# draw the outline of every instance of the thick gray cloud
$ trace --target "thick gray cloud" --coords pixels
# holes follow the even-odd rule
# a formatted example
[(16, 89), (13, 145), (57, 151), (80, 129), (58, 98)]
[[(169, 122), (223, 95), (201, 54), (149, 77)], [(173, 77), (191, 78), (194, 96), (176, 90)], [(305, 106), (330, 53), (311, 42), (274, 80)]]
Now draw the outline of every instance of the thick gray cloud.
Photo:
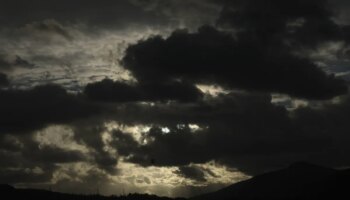
[(116, 166), (118, 162), (119, 156), (116, 152), (110, 153), (106, 152), (104, 143), (102, 139), (100, 134), (104, 131), (106, 131), (102, 124), (104, 123), (103, 119), (97, 118), (93, 118), (91, 119), (76, 123), (72, 125), (75, 140), (80, 142), (84, 144), (88, 147), (93, 150), (92, 158), (94, 163), (101, 169), (106, 171), (112, 174), (116, 173)]
[[(113, 24), (130, 23), (132, 20), (141, 22), (142, 21), (146, 22), (150, 19), (144, 18), (142, 10), (129, 4), (128, 1), (118, 1), (118, 2), (106, 0), (104, 3), (96, 4), (96, 1), (80, 1), (54, 0), (47, 1), (35, 0), (30, 2), (22, 1), (8, 1), (6, 0), (2, 2), (1, 12), (3, 13), (1, 20), (1, 23), (7, 25), (25, 24), (29, 22), (40, 21), (47, 19), (54, 19), (66, 22), (73, 21), (85, 21), (94, 25), (101, 23), (101, 25)], [(131, 18), (125, 19), (125, 16), (132, 16)]]
[[(170, 131), (168, 134), (164, 133), (161, 128), (154, 127), (147, 133), (147, 137), (153, 142), (143, 146), (137, 145), (133, 142), (132, 138), (125, 139), (126, 135), (116, 134), (116, 139), (122, 136), (123, 140), (118, 139), (117, 141), (124, 141), (121, 153), (129, 155), (130, 161), (144, 165), (173, 166), (180, 166), (192, 163), (204, 163), (214, 159), (220, 160), (226, 162), (231, 160), (235, 162), (234, 167), (241, 165), (241, 170), (249, 171), (249, 165), (245, 166), (237, 160), (242, 157), (246, 157), (264, 155), (294, 152), (309, 152), (313, 147), (307, 145), (308, 137), (298, 134), (296, 130), (291, 129), (292, 125), (287, 115), (287, 111), (283, 108), (272, 105), (268, 96), (250, 95), (234, 95), (222, 99), (200, 105), (194, 105), (186, 107), (177, 106), (161, 107), (154, 107), (134, 109), (127, 108), (130, 111), (135, 109), (135, 113), (128, 113), (137, 117), (130, 119), (120, 111), (120, 120), (129, 120), (136, 123), (155, 123), (160, 125), (169, 127)], [(193, 133), (187, 124), (197, 124), (203, 127), (208, 127)], [(277, 163), (266, 162), (259, 166), (260, 170), (266, 170), (266, 168)], [(121, 145), (117, 142), (116, 148)], [(296, 147), (304, 149), (297, 150)], [(320, 145), (315, 143), (315, 146)]]
[(51, 174), (49, 173), (41, 174), (29, 173), (28, 171), (22, 170), (15, 171), (5, 170), (1, 169), (1, 180), (5, 183), (11, 184), (22, 183), (41, 183), (50, 180), (51, 176)]
[[(340, 78), (347, 73), (349, 40), (345, 14), (337, 15), (331, 8), (346, 10), (345, 2), (329, 2), (322, 0), (265, 0), (232, 1), (210, 0), (129, 0), (121, 1), (67, 0), (33, 1), (5, 0), (0, 3), (0, 36), (0, 124), (0, 181), (23, 186), (36, 186), (47, 187), (50, 183), (61, 191), (74, 192), (95, 192), (97, 184), (112, 191), (116, 188), (135, 187), (129, 191), (153, 191), (168, 195), (163, 185), (157, 186), (157, 190), (151, 189), (159, 178), (142, 174), (142, 170), (155, 170), (170, 174), (183, 182), (173, 188), (176, 194), (195, 194), (225, 186), (212, 180), (224, 175), (203, 166), (210, 162), (251, 175), (282, 167), (296, 161), (303, 160), (336, 167), (350, 166), (348, 126), (350, 107), (347, 82)], [(289, 110), (281, 104), (272, 103), (271, 93), (280, 93), (303, 99), (309, 106), (299, 107)], [(217, 95), (210, 95), (201, 91), (198, 84), (204, 84), (209, 87), (221, 86), (225, 91)], [(132, 168), (141, 172), (128, 171), (122, 176), (123, 171)], [(319, 60), (332, 60), (333, 66)], [(172, 185), (175, 181), (167, 177)]]
[(227, 32), (221, 32), (211, 27), (203, 27), (198, 30), (198, 33), (189, 33), (185, 31), (175, 31), (169, 38), (154, 37), (130, 46), (126, 51), (126, 55), (123, 59), (124, 66), (130, 70), (137, 79), (143, 82), (164, 81), (169, 79), (173, 81), (177, 79), (208, 84), (214, 83), (222, 85), (229, 88), (237, 88), (245, 90), (274, 92), (288, 94), (292, 96), (310, 99), (326, 99), (346, 93), (347, 89), (345, 82), (331, 75), (327, 75), (309, 59), (293, 55), (290, 49), (281, 43), (277, 42), (277, 44), (269, 42), (265, 45), (258, 40), (251, 38), (245, 34), (237, 39), (236, 39)]
[[(197, 17), (198, 21), (191, 22), (191, 24), (206, 23), (214, 20), (219, 10), (216, 6), (208, 1), (197, 1), (193, 0), (184, 2), (179, 4), (177, 1), (141, 1), (127, 0), (119, 1), (105, 0), (101, 1), (91, 0), (77, 0), (73, 2), (68, 0), (48, 0), (50, 1), (34, 0), (29, 2), (18, 0), (5, 0), (1, 2), (1, 10), (2, 16), (0, 19), (0, 24), (7, 26), (23, 25), (35, 21), (42, 21), (46, 19), (54, 19), (64, 23), (85, 23), (92, 27), (90, 30), (94, 27), (103, 28), (114, 28), (118, 29), (136, 25), (140, 26), (149, 25), (177, 25), (186, 20), (192, 21)], [(183, 6), (190, 6), (191, 10), (184, 11)]]
[(350, 5), (349, 1), (343, 0), (331, 0), (333, 1), (329, 1), (329, 2), (333, 8), (335, 13), (336, 13), (337, 18), (336, 18), (338, 22), (339, 23), (343, 24), (348, 25), (350, 24), (350, 15), (347, 13), (349, 13)]
[(1, 112), (0, 117), (0, 132), (3, 133), (24, 132), (39, 129), (51, 124), (60, 124), (69, 123), (75, 120), (88, 117), (96, 114), (100, 111), (98, 106), (85, 101), (84, 99), (76, 95), (67, 93), (67, 91), (58, 85), (47, 85), (43, 86), (39, 86), (29, 90), (19, 90), (15, 89), (5, 90), (0, 90), (0, 108)]
[(34, 66), (35, 65), (31, 63), (17, 55), (0, 55), (0, 71), (10, 71), (15, 69), (16, 68), (33, 68)]
[(18, 137), (14, 137), (10, 135), (1, 135), (1, 140), (6, 144), (0, 146), (0, 156), (1, 160), (0, 164), (1, 174), (1, 182), (12, 184), (34, 184), (47, 183), (51, 181), (54, 172), (59, 168), (57, 164), (78, 162), (87, 160), (87, 157), (79, 152), (75, 151), (61, 149), (53, 147), (42, 147), (29, 135)]
[[(129, 118), (124, 112), (119, 112), (120, 116), (118, 120), (128, 123), (136, 123), (157, 124), (162, 127), (167, 126), (171, 132), (163, 132), (162, 128), (154, 127), (143, 136), (151, 142), (143, 145), (138, 144), (132, 137), (118, 132), (113, 135), (116, 139), (115, 146), (120, 154), (128, 157), (130, 161), (146, 166), (152, 165), (161, 166), (184, 166), (192, 163), (203, 163), (214, 160), (236, 167), (250, 174), (254, 174), (284, 166), (297, 160), (305, 160), (332, 166), (344, 166), (349, 165), (349, 160), (343, 157), (349, 153), (346, 143), (350, 138), (345, 133), (347, 129), (346, 121), (349, 117), (347, 113), (348, 102), (347, 98), (337, 105), (329, 105), (321, 109), (298, 109), (290, 113), (282, 107), (271, 104), (269, 96), (243, 95), (234, 95), (217, 101), (185, 107), (178, 106), (154, 107), (125, 108), (133, 118)], [(205, 128), (194, 133), (187, 124), (197, 124)]]
[(131, 85), (126, 83), (118, 82), (114, 82), (108, 79), (104, 79), (103, 81), (89, 84), (85, 87), (84, 93), (93, 100), (103, 101), (110, 102), (130, 102), (145, 101), (150, 102), (163, 101), (176, 100), (184, 102), (200, 100), (199, 99), (203, 96), (200, 90), (193, 85), (179, 82), (164, 82), (149, 84), (138, 83), (137, 85)]
[(196, 167), (184, 166), (180, 166), (177, 172), (175, 172), (182, 176), (188, 178), (193, 179), (193, 180), (202, 182), (206, 181), (205, 175), (201, 168)]
[[(335, 42), (348, 42), (346, 27), (338, 24), (333, 20), (335, 16), (330, 8), (327, 1), (316, 1), (312, 0), (302, 1), (279, 1), (275, 0), (261, 1), (249, 0), (251, 1), (226, 1), (220, 16), (217, 21), (217, 27), (202, 26), (196, 33), (190, 33), (184, 30), (175, 31), (167, 38), (156, 36), (129, 46), (123, 59), (124, 66), (133, 73), (136, 78), (142, 81), (148, 81), (172, 79), (190, 80), (196, 83), (216, 83), (231, 88), (282, 93), (301, 98), (312, 99), (328, 99), (346, 93), (347, 87), (345, 82), (325, 73), (317, 64), (315, 60), (300, 52), (306, 49), (313, 51), (326, 43)], [(231, 31), (220, 31), (220, 28), (225, 28)]]
[(5, 86), (9, 85), (9, 81), (7, 75), (2, 73), (0, 73), (0, 88), (1, 86)]
[(332, 40), (337, 40), (342, 37), (341, 26), (337, 25), (332, 19), (334, 15), (327, 0), (322, 0), (318, 1), (314, 0), (307, 0), (303, 1), (297, 0), (289, 0), (285, 1), (269, 0), (264, 1), (254, 0), (249, 0), (247, 1), (241, 0), (235, 1), (226, 1), (226, 7), (222, 10), (221, 15), (218, 20), (219, 24), (231, 26), (236, 29), (242, 34), (252, 36), (265, 44), (268, 44), (272, 42), (280, 42), (277, 40), (283, 40), (292, 45), (305, 47), (318, 45), (322, 42)]
[(34, 31), (40, 32), (43, 34), (57, 34), (68, 40), (73, 40), (73, 36), (60, 24), (57, 21), (53, 20), (46, 20), (39, 22), (35, 22), (28, 24), (25, 25), (23, 29), (23, 31), (30, 32), (36, 32)]

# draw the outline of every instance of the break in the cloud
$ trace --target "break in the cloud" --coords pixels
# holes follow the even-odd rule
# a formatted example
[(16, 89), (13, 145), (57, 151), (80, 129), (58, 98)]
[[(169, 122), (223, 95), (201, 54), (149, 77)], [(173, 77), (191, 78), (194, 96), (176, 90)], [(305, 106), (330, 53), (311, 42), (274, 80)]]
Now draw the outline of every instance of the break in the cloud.
[(304, 0), (248, 0), (227, 1), (197, 0), (180, 1), (176, 0), (75, 1), (61, 0), (39, 1), (1, 1), (0, 35), (0, 180), (20, 187), (52, 187), (57, 191), (94, 193), (99, 185), (103, 194), (120, 194), (126, 192), (144, 192), (170, 196), (188, 196), (217, 189), (259, 173), (282, 167), (296, 161), (303, 160), (335, 167), (350, 166), (348, 142), (349, 100), (347, 89), (349, 77), (349, 25), (346, 1)]

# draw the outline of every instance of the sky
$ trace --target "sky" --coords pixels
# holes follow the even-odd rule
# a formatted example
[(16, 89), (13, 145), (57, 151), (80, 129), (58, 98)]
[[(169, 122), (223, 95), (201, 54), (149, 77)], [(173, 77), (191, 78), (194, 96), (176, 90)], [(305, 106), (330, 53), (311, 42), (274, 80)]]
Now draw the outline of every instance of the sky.
[(282, 168), (300, 160), (336, 168), (350, 167), (349, 125), (350, 117), (350, 97), (348, 91), (350, 75), (350, 2), (345, 0), (116, 0), (1, 0), (0, 5), (0, 182), (20, 187), (40, 188), (63, 192), (112, 195), (132, 193), (146, 193), (172, 197), (186, 197), (216, 190), (265, 172)]

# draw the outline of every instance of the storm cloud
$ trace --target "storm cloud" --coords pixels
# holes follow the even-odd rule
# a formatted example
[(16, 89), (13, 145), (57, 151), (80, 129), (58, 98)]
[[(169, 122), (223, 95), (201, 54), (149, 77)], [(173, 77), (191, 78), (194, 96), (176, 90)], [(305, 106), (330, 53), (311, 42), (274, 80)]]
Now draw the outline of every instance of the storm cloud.
[(40, 1), (3, 0), (0, 7), (0, 147), (0, 180), (21, 187), (54, 187), (61, 192), (95, 193), (96, 184), (100, 185), (102, 194), (120, 194), (126, 192), (147, 192), (169, 196), (184, 196), (220, 188), (254, 175), (284, 167), (300, 160), (332, 167), (350, 166), (349, 134), (350, 104), (348, 91), (349, 69), (349, 5), (346, 1), (306, 0), (194, 0), (182, 1), (172, 0), (74, 1), (62, 0)]
[(176, 173), (180, 174), (182, 176), (198, 181), (206, 181), (204, 172), (199, 168), (195, 167), (181, 166), (177, 172)]
[[(127, 133), (113, 132), (113, 144), (120, 154), (127, 157), (129, 161), (145, 166), (186, 166), (192, 163), (204, 163), (214, 160), (239, 169), (249, 174), (257, 174), (277, 168), (283, 167), (294, 160), (305, 160), (325, 165), (348, 165), (350, 160), (343, 158), (349, 150), (346, 143), (350, 139), (346, 133), (347, 127), (345, 122), (349, 117), (347, 111), (349, 102), (347, 98), (343, 99), (340, 104), (334, 105), (330, 104), (320, 109), (301, 108), (291, 112), (282, 107), (271, 104), (271, 98), (267, 95), (235, 95), (199, 105), (193, 105), (185, 108), (177, 105), (164, 107), (160, 106), (151, 107), (141, 106), (137, 109), (128, 107), (124, 107), (133, 118), (128, 118), (125, 112), (119, 111), (118, 121), (130, 124), (158, 124), (143, 134), (143, 139), (146, 143), (140, 143)], [(170, 131), (165, 131), (163, 127), (167, 127)]]
[(9, 85), (9, 81), (7, 75), (2, 73), (0, 73), (0, 86), (5, 86)]
[(296, 56), (285, 46), (280, 43), (276, 44), (270, 43), (266, 45), (250, 38), (241, 38), (235, 39), (229, 32), (222, 32), (210, 27), (202, 27), (195, 33), (189, 33), (183, 30), (175, 31), (172, 35), (165, 39), (158, 37), (154, 37), (130, 46), (126, 51), (126, 55), (123, 59), (124, 66), (130, 70), (137, 79), (144, 82), (163, 81), (168, 79), (173, 80), (179, 79), (195, 83), (210, 84), (216, 83), (228, 88), (232, 89), (236, 88), (246, 90), (282, 93), (297, 97), (309, 99), (328, 99), (346, 93), (347, 87), (345, 82), (325, 73), (310, 60), (306, 58)]
[(104, 101), (111, 102), (130, 102), (145, 101), (150, 102), (159, 101), (176, 100), (184, 102), (193, 101), (199, 100), (202, 96), (201, 91), (193, 85), (179, 82), (175, 82), (146, 84), (141, 83), (136, 85), (131, 85), (126, 83), (118, 82), (114, 82), (106, 78), (104, 81), (92, 83), (87, 85), (84, 92), (88, 97), (94, 100)]
[(2, 111), (0, 117), (0, 133), (7, 133), (27, 131), (39, 129), (51, 124), (61, 124), (68, 123), (74, 120), (82, 118), (86, 118), (90, 115), (99, 113), (99, 109), (97, 106), (87, 102), (75, 95), (67, 93), (65, 89), (57, 85), (46, 85), (42, 86), (39, 86), (29, 90), (19, 90), (15, 89), (5, 90), (0, 90), (0, 110)]

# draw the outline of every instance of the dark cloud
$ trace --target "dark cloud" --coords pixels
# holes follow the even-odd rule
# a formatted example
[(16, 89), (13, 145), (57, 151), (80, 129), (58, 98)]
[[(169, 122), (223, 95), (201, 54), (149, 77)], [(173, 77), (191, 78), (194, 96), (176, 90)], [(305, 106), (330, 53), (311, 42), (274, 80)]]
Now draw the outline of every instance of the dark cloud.
[[(129, 134), (126, 134), (120, 131), (114, 131), (113, 133), (113, 137), (116, 138), (113, 142), (113, 146), (117, 148), (120, 155), (127, 155), (131, 153), (129, 152), (134, 152), (138, 151), (139, 145), (137, 141)], [(151, 160), (148, 161), (151, 163)]]
[[(92, 192), (91, 187), (96, 191), (95, 186), (96, 182), (101, 181), (99, 184), (109, 184), (110, 181), (106, 182), (107, 175), (115, 171), (115, 164), (117, 157), (114, 158), (113, 165), (107, 159), (113, 160), (108, 157), (107, 153), (97, 147), (100, 140), (100, 133), (96, 130), (88, 132), (88, 128), (81, 128), (79, 133), (75, 128), (76, 133), (75, 135), (80, 137), (75, 142), (81, 145), (85, 145), (89, 150), (87, 153), (79, 150), (71, 150), (54, 144), (58, 136), (55, 136), (49, 140), (53, 144), (44, 144), (40, 138), (38, 139), (35, 134), (17, 135), (8, 134), (6, 135), (0, 135), (1, 140), (0, 145), (0, 181), (6, 183), (18, 186), (46, 188), (49, 187), (55, 189), (59, 188), (65, 191), (73, 192), (67, 185), (71, 186), (79, 183), (74, 180), (81, 180), (84, 182), (79, 184), (80, 190), (78, 191), (75, 188), (74, 192)], [(74, 166), (78, 163), (87, 167), (87, 174), (81, 173), (81, 171)], [(90, 137), (95, 139), (94, 145), (87, 140)], [(61, 135), (58, 131), (55, 135)]]
[[(193, 171), (181, 166), (187, 166), (191, 163), (203, 163), (213, 160), (239, 169), (250, 174), (254, 174), (284, 166), (297, 160), (307, 160), (324, 164), (339, 166), (348, 165), (349, 161), (346, 157), (348, 150), (347, 145), (348, 137), (346, 133), (348, 114), (348, 100), (344, 99), (339, 105), (327, 105), (320, 110), (311, 109), (299, 109), (293, 113), (292, 117), (284, 108), (271, 104), (271, 97), (267, 95), (255, 95), (242, 93), (219, 97), (215, 99), (185, 105), (176, 103), (152, 106), (135, 104), (125, 104), (111, 117), (78, 123), (73, 128), (77, 141), (86, 145), (94, 150), (93, 161), (100, 168), (112, 174), (120, 155), (129, 158), (126, 160), (145, 166), (153, 165), (162, 166), (179, 166), (184, 169), (178, 172), (189, 178), (199, 181), (201, 176), (191, 177)], [(111, 144), (118, 150), (116, 155), (111, 155), (104, 150), (104, 145), (100, 133), (106, 130), (99, 123), (107, 119), (114, 119), (122, 123), (141, 124), (153, 124), (169, 127), (170, 133), (164, 133), (160, 127), (155, 126), (143, 136), (151, 141), (145, 145), (140, 145), (131, 135), (117, 131), (112, 134), (114, 140)], [(52, 163), (58, 163), (86, 161), (81, 153), (50, 148), (34, 148), (26, 151), (26, 157), (31, 158), (33, 163), (40, 164), (43, 167)], [(202, 129), (194, 133), (187, 124), (198, 124)], [(205, 174), (205, 170), (199, 169)]]
[[(349, 153), (346, 143), (350, 139), (346, 133), (347, 127), (346, 121), (350, 116), (346, 114), (349, 103), (347, 99), (338, 105), (326, 106), (322, 109), (298, 109), (290, 113), (282, 107), (271, 104), (271, 98), (264, 95), (249, 95), (238, 94), (228, 97), (224, 97), (198, 105), (187, 106), (157, 106), (149, 107), (144, 105), (137, 109), (127, 106), (128, 114), (135, 117), (130, 118), (123, 112), (118, 112), (120, 122), (140, 124), (151, 124), (156, 126), (142, 136), (149, 142), (141, 145), (129, 135), (118, 132), (113, 134), (115, 140), (113, 144), (118, 150), (119, 154), (128, 158), (127, 160), (145, 166), (153, 165), (160, 166), (186, 166), (192, 163), (205, 163), (212, 160), (237, 168), (249, 174), (255, 174), (282, 167), (299, 160), (305, 160), (325, 165), (338, 166), (349, 165), (350, 160), (344, 157)], [(203, 128), (194, 133), (188, 124), (197, 124)], [(161, 129), (165, 126), (171, 131), (167, 134)]]
[(11, 184), (31, 184), (46, 183), (50, 182), (53, 177), (53, 173), (59, 168), (56, 164), (64, 164), (78, 162), (87, 161), (87, 156), (77, 151), (67, 150), (51, 146), (40, 146), (37, 141), (35, 141), (31, 135), (21, 135), (20, 137), (11, 135), (1, 135), (1, 138), (6, 140), (7, 145), (1, 146), (0, 151), (0, 169), (1, 173), (0, 177), (1, 181)]
[(10, 71), (15, 69), (16, 68), (33, 68), (35, 65), (17, 55), (14, 55), (0, 54), (0, 71)]
[(73, 2), (66, 0), (52, 0), (48, 1), (34, 0), (30, 2), (15, 0), (5, 0), (1, 2), (1, 7), (0, 11), (2, 15), (0, 19), (0, 24), (7, 26), (21, 26), (36, 21), (43, 21), (47, 19), (54, 19), (64, 23), (85, 23), (93, 27), (114, 28), (124, 28), (134, 24), (142, 25), (145, 24), (157, 24), (164, 23), (162, 19), (157, 16), (154, 12), (147, 12), (140, 7), (132, 4), (128, 1), (117, 1), (105, 0), (102, 2), (94, 0), (77, 0)]
[(43, 34), (55, 34), (59, 35), (68, 40), (73, 40), (73, 36), (60, 24), (57, 21), (53, 20), (46, 20), (39, 22), (35, 22), (25, 25), (26, 26), (22, 29), (28, 34), (28, 32), (40, 32)]
[(94, 0), (75, 0), (74, 2), (67, 0), (52, 0), (48, 1), (34, 0), (30, 2), (24, 2), (20, 0), (2, 0), (0, 11), (2, 15), (0, 18), (0, 24), (5, 27), (22, 26), (29, 23), (43, 21), (47, 19), (54, 19), (65, 24), (86, 24), (91, 32), (100, 31), (97, 29), (126, 29), (131, 27), (150, 26), (158, 27), (161, 26), (165, 27), (185, 25), (190, 26), (197, 26), (203, 24), (214, 22), (219, 13), (221, 5), (218, 5), (210, 0), (190, 0), (181, 2), (173, 0), (146, 0), (148, 1), (130, 0), (117, 1), (107, 0), (100, 1)]
[(9, 85), (9, 81), (7, 75), (2, 73), (0, 73), (0, 87), (3, 86), (8, 86)]
[(336, 14), (336, 18), (335, 18), (337, 22), (341, 24), (348, 25), (350, 24), (350, 15), (347, 13), (349, 13), (350, 5), (349, 1), (345, 0), (331, 0), (333, 1), (329, 1), (333, 9), (335, 14)]
[(11, 66), (11, 65), (6, 59), (5, 61), (5, 56), (4, 55), (0, 55), (0, 69), (4, 70), (5, 69), (6, 70), (10, 68)]
[[(91, 186), (91, 181), (95, 178), (95, 181), (105, 178), (108, 175), (104, 172), (112, 173), (112, 166), (110, 161), (105, 161), (108, 159), (112, 160), (106, 153), (96, 147), (99, 140), (96, 140), (92, 146), (91, 143), (85, 143), (85, 138), (96, 136), (95, 138), (99, 138), (99, 132), (89, 132), (88, 131), (76, 133), (81, 137), (76, 142), (87, 147), (92, 152), (84, 152), (77, 150), (72, 150), (57, 146), (55, 144), (42, 144), (41, 139), (35, 139), (35, 135), (31, 134), (21, 135), (14, 135), (10, 134), (4, 135), (0, 135), (1, 139), (0, 154), (0, 170), (2, 173), (0, 176), (0, 180), (10, 184), (30, 186), (31, 185), (36, 187), (40, 185), (45, 188), (65, 183), (70, 183), (75, 182), (70, 179), (77, 179), (78, 178), (89, 182), (89, 186)], [(75, 163), (84, 163), (84, 165), (91, 168), (87, 175), (83, 175), (76, 171), (74, 167)], [(54, 178), (58, 180), (55, 184), (51, 182)], [(114, 160), (113, 168), (115, 167), (117, 156)], [(84, 134), (87, 136), (82, 136), (78, 134)], [(55, 139), (50, 138), (53, 143)], [(61, 166), (71, 166), (67, 168)]]
[(18, 170), (8, 170), (0, 169), (1, 174), (0, 176), (3, 183), (11, 184), (26, 183), (42, 183), (48, 181), (52, 178), (50, 173), (36, 174), (24, 169)]
[(158, 13), (158, 17), (169, 18), (171, 23), (172, 22), (174, 23), (179, 22), (186, 26), (193, 27), (204, 24), (212, 24), (218, 16), (222, 5), (218, 5), (216, 1), (210, 0), (189, 0), (185, 1), (169, 0), (129, 0), (133, 4), (141, 7), (146, 11)]
[[(179, 167), (174, 173), (195, 183), (207, 182), (208, 188), (217, 189), (223, 185), (213, 185), (208, 178), (222, 176), (200, 165), (211, 161), (252, 175), (282, 167), (296, 161), (303, 160), (335, 167), (350, 166), (349, 135), (350, 101), (348, 96), (341, 96), (330, 103), (326, 101), (317, 101), (318, 107), (298, 108), (292, 111), (272, 103), (271, 93), (281, 93), (309, 100), (310, 105), (314, 105), (312, 100), (323, 100), (346, 94), (347, 83), (324, 71), (304, 51), (317, 51), (323, 43), (344, 41), (349, 42), (349, 27), (337, 23), (336, 15), (325, 0), (236, 0), (232, 1), (210, 0), (190, 0), (186, 1), (164, 0), (97, 1), (69, 0), (33, 1), (3, 0), (0, 7), (1, 34), (11, 39), (0, 56), (0, 71), (9, 74), (12, 80), (17, 78), (14, 68), (35, 68), (33, 62), (48, 66), (59, 65), (67, 75), (61, 79), (55, 69), (43, 74), (43, 79), (50, 77), (63, 85), (44, 85), (24, 90), (16, 89), (16, 85), (9, 84), (6, 74), (0, 73), (0, 86), (7, 86), (0, 90), (0, 180), (12, 184), (44, 184), (58, 178), (56, 186), (67, 192), (88, 191), (101, 181), (101, 187), (115, 188), (108, 176), (117, 175), (119, 159), (142, 166)], [(100, 77), (105, 76), (75, 67), (89, 65), (99, 69), (99, 55), (82, 51), (71, 52), (55, 45), (67, 42), (68, 46), (81, 43), (94, 38), (89, 35), (101, 30), (101, 37), (109, 36), (109, 31), (145, 26), (179, 27), (173, 24), (185, 24), (190, 31), (177, 30), (168, 36), (152, 36), (129, 46), (121, 63), (136, 78), (136, 83), (121, 82), (108, 79), (87, 84), (82, 93), (72, 94), (62, 87), (66, 84), (81, 89), (80, 83), (72, 82), (74, 74), (87, 71), (87, 77)], [(76, 144), (83, 146), (84, 150), (39, 143), (36, 131), (52, 125), (64, 125), (71, 129), (70, 139)], [(144, 125), (152, 128), (141, 133), (141, 137), (136, 140), (133, 134), (105, 127), (108, 122), (115, 122), (122, 126)], [(232, 93), (215, 96), (206, 96), (197, 88), (196, 84), (220, 85)], [(133, 181), (153, 185), (153, 181), (146, 177), (135, 177)], [(85, 175), (74, 169), (77, 163), (88, 166)], [(202, 26), (197, 30), (199, 24), (210, 23), (219, 13), (215, 26)], [(117, 55), (110, 51), (108, 58), (114, 66)], [(30, 52), (38, 41), (46, 48)], [(204, 192), (199, 188), (186, 187), (189, 193)], [(17, 51), (12, 46), (28, 45), (29, 47)], [(346, 64), (342, 63), (338, 72), (346, 72)], [(106, 50), (102, 41), (96, 52)], [(81, 36), (87, 37), (74, 43), (69, 42)], [(33, 77), (26, 74), (24, 78), (30, 83)], [(52, 52), (39, 54), (43, 51), (50, 49), (52, 44)], [(124, 54), (119, 49), (117, 54)], [(69, 79), (67, 84), (63, 79)]]
[(331, 75), (327, 75), (309, 59), (296, 56), (285, 46), (279, 43), (266, 45), (258, 40), (253, 40), (248, 35), (248, 38), (241, 37), (237, 39), (227, 32), (221, 32), (211, 27), (201, 27), (196, 34), (185, 31), (175, 31), (169, 38), (154, 37), (130, 46), (126, 51), (126, 55), (123, 59), (124, 66), (141, 82), (148, 82), (180, 79), (197, 83), (217, 83), (230, 88), (238, 88), (248, 90), (275, 92), (288, 94), (292, 96), (310, 99), (326, 99), (346, 93), (347, 87), (344, 81), (338, 79)]
[(50, 124), (57, 124), (68, 123), (75, 120), (88, 117), (99, 112), (99, 108), (95, 105), (88, 103), (76, 95), (67, 93), (65, 89), (57, 85), (46, 85), (42, 86), (39, 86), (29, 90), (0, 90), (0, 108), (1, 112), (0, 117), (0, 131), (1, 133), (29, 131), (45, 127)]
[(336, 24), (332, 18), (334, 16), (327, 0), (289, 0), (285, 1), (271, 0), (266, 0), (262, 1), (256, 0), (250, 0), (246, 1), (242, 0), (236, 0), (234, 1), (225, 1), (225, 6), (221, 13), (218, 22), (220, 25), (229, 26), (237, 30), (242, 34), (248, 34), (266, 44), (280, 40), (283, 40), (293, 45), (310, 46), (314, 46), (326, 41), (339, 40), (341, 36), (341, 27)]
[(117, 192), (121, 192), (123, 185), (114, 183), (112, 179), (105, 174), (97, 170), (92, 168), (85, 173), (87, 174), (82, 175), (78, 175), (76, 171), (71, 169), (70, 169), (63, 173), (69, 177), (69, 178), (62, 179), (53, 184), (45, 185), (44, 188), (50, 187), (54, 190), (58, 189), (64, 193), (77, 194), (81, 194), (80, 190), (87, 194), (94, 194), (98, 193), (112, 195)]
[(195, 180), (195, 181), (204, 182), (206, 181), (205, 174), (201, 169), (201, 168), (194, 166), (180, 166), (176, 172), (178, 174), (183, 177)]
[[(33, 162), (42, 163), (54, 164), (71, 163), (86, 161), (87, 159), (85, 155), (79, 151), (66, 150), (58, 148), (48, 147), (44, 147), (39, 149), (32, 148), (31, 150), (33, 151), (23, 152), (23, 156), (28, 157), (30, 157)], [(35, 148), (38, 148), (38, 144), (37, 147)]]
[(16, 57), (14, 62), (13, 65), (18, 67), (27, 68), (31, 68), (35, 67), (35, 64), (31, 63), (28, 61), (24, 59), (17, 55), (14, 57)]
[(151, 102), (160, 101), (177, 100), (182, 102), (186, 102), (199, 100), (202, 96), (202, 92), (193, 85), (179, 82), (164, 82), (148, 84), (138, 83), (140, 84), (132, 85), (121, 82), (115, 82), (109, 79), (105, 79), (100, 82), (95, 82), (87, 85), (84, 92), (88, 97), (94, 100), (112, 102), (125, 102), (146, 101)]
[(103, 125), (105, 121), (104, 120), (110, 119), (104, 116), (103, 115), (102, 119), (98, 117), (95, 117), (91, 119), (77, 122), (72, 125), (75, 140), (87, 146), (88, 148), (93, 150), (93, 153), (90, 155), (93, 159), (93, 163), (97, 165), (101, 169), (109, 173), (114, 174), (118, 171), (115, 168), (118, 163), (119, 156), (116, 152), (112, 153), (108, 153), (105, 149), (105, 145), (101, 136), (101, 132), (107, 131)]
[[(226, 162), (226, 159), (234, 161), (242, 156), (251, 156), (275, 154), (294, 152), (304, 152), (312, 151), (312, 147), (306, 145), (308, 137), (295, 133), (288, 119), (286, 111), (282, 108), (271, 105), (270, 98), (263, 96), (241, 96), (239, 95), (222, 101), (191, 107), (186, 109), (182, 108), (165, 108), (163, 115), (160, 108), (153, 108), (149, 113), (137, 114), (137, 116), (143, 116), (152, 117), (152, 123), (159, 123), (169, 127), (170, 131), (168, 134), (163, 133), (161, 128), (154, 127), (147, 134), (147, 138), (151, 138), (151, 142), (147, 145), (141, 146), (130, 143), (129, 152), (126, 151), (125, 144), (122, 153), (126, 153), (130, 161), (142, 164), (147, 166), (152, 164), (151, 160), (154, 160), (154, 164), (160, 166), (180, 166), (187, 165), (191, 163), (204, 163), (214, 159), (215, 160)], [(209, 127), (195, 133), (186, 125), (180, 129), (177, 124), (186, 124), (193, 123)], [(242, 166), (242, 170), (250, 171), (249, 170)], [(315, 142), (313, 147), (320, 145)], [(303, 149), (296, 150), (296, 146)], [(159, 114), (158, 118), (153, 113)], [(235, 163), (236, 167), (241, 164)], [(261, 164), (259, 167), (264, 168)]]
[(1, 140), (0, 145), (0, 150), (6, 151), (17, 152), (21, 151), (22, 145), (16, 138), (10, 135), (2, 135), (0, 136)]

